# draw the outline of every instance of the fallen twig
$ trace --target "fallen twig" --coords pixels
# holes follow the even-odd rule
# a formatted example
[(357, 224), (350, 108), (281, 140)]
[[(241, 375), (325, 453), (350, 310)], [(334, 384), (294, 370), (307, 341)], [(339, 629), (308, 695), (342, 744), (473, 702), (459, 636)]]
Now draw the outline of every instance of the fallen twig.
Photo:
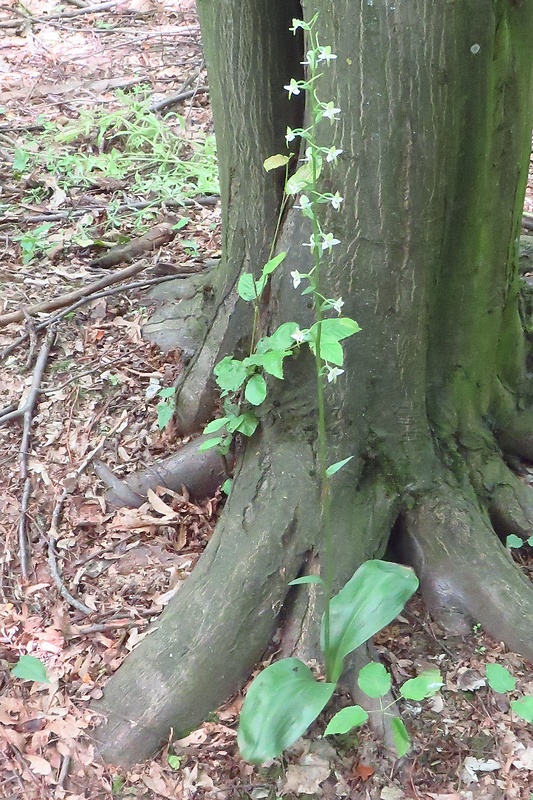
[[(53, 20), (58, 20), (77, 17), (83, 14), (102, 12), (113, 8), (123, 2), (123, 0), (110, 0), (107, 2), (93, 5), (85, 6), (74, 11), (37, 16), (30, 15), (19, 11), (15, 12), (21, 17), (19, 20), (9, 20), (0, 22), (0, 28), (16, 28), (28, 23), (33, 24), (43, 24)], [(123, 12), (129, 15), (136, 12), (128, 11)]]
[[(93, 206), (82, 206), (67, 211), (53, 212), (20, 217), (4, 215), (0, 222), (0, 226), (40, 223), (45, 221), (52, 222), (65, 220), (74, 217), (82, 216), (93, 211), (98, 212), (107, 210), (109, 205), (97, 205)], [(174, 208), (190, 207), (198, 205), (203, 206), (213, 206), (217, 204), (219, 198), (213, 195), (200, 197), (196, 199), (185, 199), (181, 201), (170, 200), (144, 201), (120, 204), (115, 210), (117, 213), (129, 210), (143, 210), (150, 207), (157, 208), (163, 207)]]
[(53, 325), (48, 332), (39, 354), (34, 370), (30, 389), (25, 404), (21, 409), (4, 416), (3, 422), (22, 415), (24, 421), (22, 439), (20, 449), (20, 476), (23, 486), (18, 536), (21, 573), (24, 580), (28, 580), (30, 559), (28, 549), (27, 525), (29, 501), (31, 493), (31, 480), (28, 474), (28, 461), (30, 434), (34, 408), (37, 400), (40, 385), (51, 347), (54, 343), (56, 331)]
[(120, 263), (129, 262), (139, 257), (148, 251), (154, 250), (166, 244), (174, 238), (175, 232), (170, 223), (161, 223), (155, 226), (142, 236), (133, 238), (126, 244), (113, 246), (104, 254), (98, 257), (91, 262), (91, 267), (109, 268)]
[(33, 315), (38, 313), (56, 310), (62, 308), (79, 299), (116, 283), (140, 272), (148, 266), (146, 261), (142, 260), (138, 262), (109, 275), (94, 283), (56, 298), (29, 306), (25, 307), (24, 311), (20, 310), (0, 316), (0, 326), (5, 326), (12, 323), (19, 322), (24, 318), (25, 314)]
[[(35, 325), (34, 330), (39, 331), (58, 321), (89, 302), (138, 288), (146, 288), (152, 285), (186, 277), (201, 271), (203, 267), (198, 270), (194, 269), (169, 275), (165, 275), (129, 283), (120, 286), (116, 286), (106, 290), (85, 296), (76, 302)], [(30, 332), (26, 331), (0, 353), (0, 359), (3, 360), (9, 355), (30, 336)], [(3, 421), (2, 417), (13, 410), (11, 406), (0, 412), (0, 425)]]
[(151, 105), (148, 109), (152, 112), (157, 112), (190, 98), (198, 94), (202, 94), (209, 93), (209, 89), (206, 85), (198, 88), (179, 92), (161, 100)]
[[(59, 522), (64, 504), (69, 492), (65, 486), (54, 506), (49, 530), (46, 536), (48, 547), (48, 561), (51, 574), (55, 584), (60, 594), (66, 601), (70, 605), (86, 615), (93, 613), (94, 609), (90, 608), (73, 596), (67, 589), (62, 579), (59, 571), (57, 554), (55, 545), (59, 535)], [(115, 433), (123, 423), (122, 417), (113, 427), (87, 455), (77, 469), (74, 476), (77, 481), (86, 468), (98, 454), (102, 448), (107, 438)]]

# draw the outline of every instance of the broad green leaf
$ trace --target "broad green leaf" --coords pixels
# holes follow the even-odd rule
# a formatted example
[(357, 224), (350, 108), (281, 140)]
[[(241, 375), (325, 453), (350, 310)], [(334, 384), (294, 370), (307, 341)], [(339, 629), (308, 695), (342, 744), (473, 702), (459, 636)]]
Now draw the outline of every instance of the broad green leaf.
[[(339, 367), (343, 366), (344, 354), (342, 346), (337, 340), (322, 336), (320, 344), (320, 356), (323, 361), (326, 361)], [(314, 355), (316, 351), (316, 342), (310, 342), (309, 345)]]
[(112, 782), (112, 786), (111, 790), (113, 795), (119, 795), (121, 792), (125, 784), (125, 779), (120, 776), (115, 776)]
[(271, 336), (260, 339), (257, 344), (256, 349), (259, 354), (263, 354), (270, 351), (284, 351), (292, 347), (295, 343), (292, 335), (299, 327), (296, 322), (289, 322), (281, 324)]
[(333, 694), (335, 683), (318, 683), (308, 667), (298, 659), (288, 658), (270, 665), (257, 676), (248, 690), (241, 712), (237, 741), (242, 756), (247, 762), (260, 764), (279, 755), (299, 738), (320, 713)]
[(221, 491), (228, 496), (229, 496), (230, 493), (233, 485), (233, 480), (229, 478), (222, 484), (221, 489)]
[(157, 424), (159, 429), (162, 430), (168, 425), (172, 418), (174, 413), (174, 404), (164, 401), (162, 401), (157, 404), (156, 410), (157, 412)]
[(506, 537), (506, 548), (520, 548), (524, 545), (524, 541), (519, 537), (513, 534)]
[(528, 545), (533, 547), (533, 535), (526, 540), (526, 542)]
[(355, 705), (341, 710), (335, 714), (328, 724), (325, 730), (325, 735), (339, 735), (347, 733), (353, 728), (363, 725), (368, 719), (368, 714), (361, 706)]
[(201, 443), (198, 447), (198, 451), (205, 451), (213, 448), (219, 445), (225, 441), (225, 437), (213, 437)]
[(438, 669), (429, 669), (424, 671), (415, 678), (407, 681), (400, 687), (400, 693), (402, 697), (409, 700), (420, 701), (435, 695), (440, 689), (444, 685), (442, 679), (441, 675)]
[(326, 473), (327, 477), (330, 477), (336, 473), (346, 464), (353, 459), (353, 455), (348, 457), (331, 465), (327, 468)]
[(399, 758), (401, 758), (409, 752), (411, 744), (410, 739), (403, 721), (397, 717), (393, 717), (390, 722), (397, 753)]
[(487, 681), (491, 689), (497, 693), (504, 694), (515, 689), (516, 685), (516, 680), (505, 667), (498, 664), (490, 663), (486, 665), (486, 673)]
[(268, 172), (279, 167), (284, 166), (289, 162), (290, 156), (279, 154), (268, 157), (263, 163), (264, 169)]
[(259, 423), (258, 419), (252, 411), (249, 411), (239, 416), (241, 417), (238, 425), (235, 430), (248, 437), (252, 436), (256, 429)]
[[(286, 194), (295, 195), (301, 192), (312, 184), (313, 180), (313, 170), (311, 162), (307, 162), (300, 166), (296, 171), (287, 181), (285, 187)], [(321, 169), (321, 164), (317, 164), (317, 177), (319, 176)]]
[(315, 323), (310, 330), (314, 341), (316, 338), (316, 330), (320, 324), (322, 330), (322, 337), (325, 336), (340, 341), (360, 331), (361, 329), (357, 322), (347, 317), (323, 319), (321, 323)]
[(264, 266), (262, 270), (262, 274), (259, 280), (256, 281), (256, 290), (259, 297), (262, 294), (269, 276), (279, 265), (286, 257), (286, 253), (282, 252), (268, 261)]
[[(328, 655), (332, 670), (331, 679), (337, 682), (343, 670), (343, 660), (346, 656), (392, 621), (401, 611), (418, 586), (418, 579), (411, 569), (398, 564), (375, 560), (369, 560), (361, 565), (354, 575), (337, 595), (332, 599), (330, 607), (330, 651)], [(323, 618), (321, 639), (323, 652), (325, 652), (324, 631), (324, 620)]]
[(269, 260), (264, 266), (262, 270), (262, 275), (267, 276), (274, 272), (277, 267), (282, 263), (286, 256), (286, 252), (281, 252)]
[(256, 406), (261, 404), (265, 400), (267, 392), (267, 388), (265, 380), (262, 375), (256, 374), (251, 376), (246, 385), (245, 390), (245, 399), (252, 405)]
[(43, 683), (50, 683), (44, 664), (36, 657), (29, 655), (22, 655), (17, 663), (11, 671), (12, 676), (25, 680)]
[(180, 768), (182, 759), (178, 756), (174, 754), (171, 754), (167, 756), (167, 760), (169, 765), (173, 770), (177, 770)]
[(176, 394), (176, 388), (174, 387), (166, 387), (159, 390), (158, 394), (160, 398), (165, 399), (172, 397)]
[(515, 714), (529, 723), (533, 723), (533, 696), (525, 696), (517, 700), (511, 702), (511, 706), (512, 710)]
[(237, 289), (239, 296), (246, 301), (252, 301), (256, 299), (256, 294), (255, 281), (253, 277), (250, 273), (243, 273), (239, 279)]
[(303, 576), (292, 581), (287, 585), (291, 586), (307, 584), (324, 584), (323, 580), (320, 576), (316, 575), (306, 575), (308, 576)]
[(219, 430), (226, 425), (226, 423), (230, 421), (230, 417), (225, 416), (211, 421), (204, 429), (203, 433), (208, 434), (213, 433)]
[(261, 367), (268, 373), (279, 379), (283, 379), (283, 359), (293, 353), (289, 350), (277, 350), (260, 354), (256, 354), (243, 360), (243, 363), (247, 366), (252, 364)]
[(358, 676), (358, 683), (359, 687), (368, 697), (373, 698), (383, 697), (390, 690), (391, 684), (391, 677), (383, 665), (377, 662), (371, 662), (361, 669)]
[(222, 390), (234, 392), (238, 391), (246, 379), (248, 373), (242, 362), (229, 356), (225, 356), (214, 368), (214, 373), (217, 378), (217, 383)]

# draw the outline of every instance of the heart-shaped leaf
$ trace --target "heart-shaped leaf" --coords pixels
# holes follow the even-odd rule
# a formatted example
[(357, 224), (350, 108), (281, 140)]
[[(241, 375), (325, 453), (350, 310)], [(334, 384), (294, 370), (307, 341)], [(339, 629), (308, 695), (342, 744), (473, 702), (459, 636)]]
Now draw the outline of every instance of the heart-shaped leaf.
[(36, 657), (28, 655), (22, 655), (17, 663), (11, 671), (12, 675), (21, 679), (44, 683), (50, 683), (44, 664)]
[(323, 617), (321, 643), (331, 669), (330, 679), (337, 682), (343, 670), (343, 658), (392, 621), (401, 611), (418, 586), (418, 579), (411, 569), (398, 564), (374, 560), (369, 560), (361, 565), (350, 580), (332, 600), (330, 606), (330, 632), (329, 653), (326, 653), (324, 623)]
[(520, 717), (529, 723), (533, 723), (533, 696), (525, 696), (517, 700), (511, 702), (512, 711)]
[(325, 735), (344, 734), (348, 732), (354, 727), (358, 727), (365, 723), (368, 719), (368, 714), (362, 707), (355, 705), (356, 706), (347, 707), (336, 713), (327, 726), (325, 731)]
[(514, 690), (516, 685), (516, 680), (505, 667), (498, 664), (489, 663), (486, 667), (486, 675), (488, 683), (492, 690), (501, 694)]
[(435, 695), (444, 684), (442, 680), (441, 675), (438, 669), (429, 669), (424, 671), (415, 678), (407, 681), (401, 686), (400, 693), (403, 697), (417, 702)]
[(333, 694), (335, 684), (316, 682), (310, 669), (298, 659), (290, 658), (271, 664), (256, 677), (249, 688), (241, 711), (238, 735), (238, 744), (242, 757), (250, 763), (262, 763), (280, 754), (300, 737), (320, 713)]
[(391, 686), (391, 677), (383, 665), (377, 662), (371, 662), (363, 667), (360, 671), (358, 677), (358, 683), (359, 687), (368, 697), (375, 698), (381, 697), (387, 694)]

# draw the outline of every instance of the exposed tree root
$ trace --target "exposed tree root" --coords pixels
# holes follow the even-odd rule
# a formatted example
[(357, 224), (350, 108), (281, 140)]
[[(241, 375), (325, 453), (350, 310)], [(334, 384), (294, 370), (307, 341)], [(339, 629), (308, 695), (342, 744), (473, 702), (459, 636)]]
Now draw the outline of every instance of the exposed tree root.
[(525, 540), (533, 534), (533, 490), (515, 475), (505, 464), (501, 458), (493, 458), (478, 472), (479, 482), (474, 484), (478, 497), (486, 503), (494, 528), (499, 535), (515, 534)]
[(204, 451), (198, 449), (200, 445), (207, 437), (202, 436), (195, 439), (167, 458), (156, 462), (143, 470), (131, 473), (125, 480), (119, 480), (103, 462), (95, 462), (95, 469), (100, 478), (110, 487), (105, 496), (107, 505), (113, 507), (127, 507), (138, 508), (146, 501), (148, 490), (161, 486), (178, 492), (183, 484), (195, 498), (211, 497), (228, 476), (227, 471), (233, 467), (233, 457), (223, 458), (214, 448)]
[(467, 633), (473, 623), (481, 623), (486, 631), (512, 649), (533, 661), (533, 586), (517, 567), (495, 535), (488, 519), (479, 505), (473, 491), (468, 499), (463, 490), (443, 482), (438, 494), (422, 500), (416, 508), (406, 513), (402, 549), (407, 562), (413, 565), (420, 580), (421, 592), (429, 611), (449, 631), (460, 634)]
[(171, 728), (178, 735), (190, 730), (241, 686), (266, 648), (285, 597), (288, 582), (296, 576), (317, 532), (316, 505), (316, 484), (313, 473), (313, 453), (307, 445), (292, 441), (264, 449), (262, 456), (249, 446), (227, 507), (212, 539), (195, 570), (144, 640), (107, 684), (104, 699), (96, 705), (108, 718), (108, 722), (97, 730), (96, 735), (103, 757), (111, 763), (132, 765), (152, 754), (167, 737)]
[(380, 661), (379, 655), (372, 642), (368, 642), (356, 650), (348, 659), (348, 665), (342, 677), (341, 682), (349, 691), (355, 704), (359, 705), (365, 709), (369, 715), (368, 723), (382, 742), (391, 755), (397, 753), (391, 725), (391, 719), (399, 716), (398, 708), (391, 692), (379, 698), (371, 698), (359, 688), (357, 681), (360, 670), (370, 662)]
[(521, 411), (517, 411), (508, 415), (501, 414), (495, 433), (499, 444), (503, 452), (525, 458), (533, 461), (533, 411), (530, 407)]

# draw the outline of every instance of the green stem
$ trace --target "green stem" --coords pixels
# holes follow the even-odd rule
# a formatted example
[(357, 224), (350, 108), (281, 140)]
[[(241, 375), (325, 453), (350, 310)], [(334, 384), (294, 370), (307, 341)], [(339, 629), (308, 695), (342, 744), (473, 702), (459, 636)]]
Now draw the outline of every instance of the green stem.
[(321, 251), (319, 240), (321, 230), (318, 218), (317, 186), (318, 178), (317, 160), (315, 148), (318, 119), (318, 101), (313, 90), (313, 111), (312, 134), (310, 141), (313, 191), (311, 200), (312, 208), (314, 269), (313, 274), (313, 292), (315, 307), (315, 317), (317, 325), (317, 333), (315, 349), (315, 362), (317, 385), (318, 425), (318, 452), (321, 486), (321, 507), (325, 540), (325, 567), (324, 588), (325, 598), (324, 621), (324, 644), (326, 680), (331, 680), (330, 627), (330, 608), (333, 584), (333, 554), (331, 520), (331, 504), (329, 480), (327, 473), (327, 451), (325, 397), (321, 351), (322, 326), (323, 316), (321, 297), (319, 290), (320, 283)]

